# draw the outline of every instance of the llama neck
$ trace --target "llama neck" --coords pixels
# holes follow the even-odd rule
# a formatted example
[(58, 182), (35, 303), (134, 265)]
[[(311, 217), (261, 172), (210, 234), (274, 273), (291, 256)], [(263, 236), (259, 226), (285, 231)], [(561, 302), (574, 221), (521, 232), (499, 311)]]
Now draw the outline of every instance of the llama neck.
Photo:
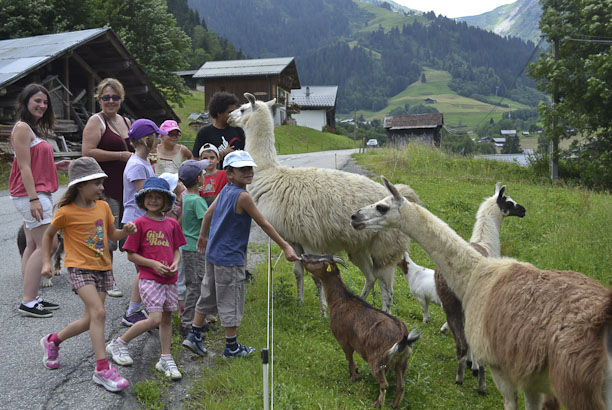
[(478, 211), (470, 242), (479, 244), (486, 249), (489, 257), (499, 258), (501, 254), (499, 237), (503, 216), (496, 202), (496, 196), (483, 202)]
[(402, 224), (400, 229), (414, 240), (420, 244), (433, 261), (454, 293), (462, 300), (472, 272), (477, 263), (482, 260), (482, 256), (445, 223), (424, 208), (416, 204), (405, 201), (399, 211)]
[(255, 172), (264, 168), (271, 167), (276, 167), (280, 166), (277, 157), (275, 145), (274, 125), (272, 117), (265, 103), (263, 107), (259, 107), (257, 111), (253, 112), (244, 127), (245, 137), (245, 150), (250, 154), (257, 165)]

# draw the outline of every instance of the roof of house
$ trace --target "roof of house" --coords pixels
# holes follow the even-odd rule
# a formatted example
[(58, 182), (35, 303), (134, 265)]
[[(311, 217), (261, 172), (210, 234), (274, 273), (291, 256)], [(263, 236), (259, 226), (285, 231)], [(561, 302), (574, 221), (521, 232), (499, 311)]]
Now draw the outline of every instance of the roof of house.
[(401, 115), (384, 117), (383, 128), (393, 130), (406, 129), (431, 128), (436, 128), (443, 125), (443, 113), (431, 113), (427, 114)]
[[(195, 78), (235, 77), (240, 76), (255, 76), (276, 75), (280, 74), (292, 64), (295, 70), (295, 62), (294, 57), (283, 57), (281, 58), (251, 59), (245, 60), (207, 61), (193, 76)], [(299, 85), (294, 88), (299, 88)]]
[(512, 136), (516, 135), (517, 131), (518, 130), (502, 130), (504, 129), (500, 130), (500, 134), (503, 135), (512, 135)]
[(303, 86), (299, 89), (291, 90), (291, 102), (298, 105), (301, 108), (316, 108), (335, 107), (337, 98), (338, 86)]
[(22, 38), (4, 40), (0, 41), (0, 87), (13, 82), (25, 76), (32, 71), (58, 57), (68, 51), (79, 46), (81, 43), (94, 38), (106, 32), (110, 28), (98, 28), (86, 30), (65, 33), (44, 35)]
[[(132, 55), (110, 27), (3, 40), (0, 41), (0, 88), (6, 88), (35, 73), (40, 69), (58, 59), (66, 57), (83, 67), (96, 82), (107, 77), (117, 78), (126, 89), (126, 100), (123, 108), (131, 107), (131, 114), (136, 118), (145, 116), (154, 120), (173, 119), (180, 120), (148, 76), (144, 72)], [(137, 88), (146, 92), (130, 93), (129, 90)], [(56, 73), (62, 78), (64, 73)]]

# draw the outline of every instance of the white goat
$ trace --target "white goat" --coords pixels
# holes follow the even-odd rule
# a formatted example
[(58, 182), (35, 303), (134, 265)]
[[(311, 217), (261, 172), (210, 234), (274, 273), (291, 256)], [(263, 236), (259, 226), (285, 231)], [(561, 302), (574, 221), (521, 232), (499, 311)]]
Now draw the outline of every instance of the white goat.
[(481, 255), (441, 220), (419, 205), (406, 201), (391, 183), (382, 178), (392, 195), (355, 213), (351, 218), (354, 229), (400, 229), (420, 244), (432, 259), (453, 291), (463, 303), (467, 341), (478, 358), (489, 367), (496, 385), (504, 398), (504, 409), (517, 410), (517, 391), (524, 390), (526, 410), (540, 410), (545, 395), (554, 395), (567, 410), (600, 410), (612, 408), (612, 292), (593, 279), (574, 271), (541, 270), (530, 264), (507, 258), (489, 258)]
[[(289, 168), (280, 165), (276, 156), (273, 120), (269, 108), (274, 102), (256, 101), (253, 95), (245, 93), (248, 103), (230, 113), (229, 124), (243, 128), (246, 136), (245, 150), (250, 153), (257, 165), (253, 181), (247, 188), (258, 208), (284, 239), (293, 245), (297, 254), (308, 253), (318, 254), (346, 252), (353, 263), (365, 274), (366, 282), (360, 297), (365, 298), (378, 278), (380, 281), (383, 311), (389, 312), (392, 304), (395, 268), (409, 248), (409, 237), (396, 230), (384, 232), (356, 232), (346, 222), (354, 210), (374, 201), (386, 193), (385, 187), (363, 176), (333, 169), (307, 168)], [(297, 261), (294, 265), (299, 300), (303, 302), (303, 266)], [(325, 299), (319, 281), (316, 279), (321, 311), (326, 315)], [(412, 200), (418, 201), (418, 196), (406, 185), (402, 193)]]
[(401, 265), (404, 272), (404, 276), (409, 285), (412, 294), (418, 302), (421, 308), (423, 315), (423, 323), (429, 323), (429, 304), (432, 303), (442, 306), (442, 303), (436, 291), (434, 276), (434, 270), (419, 265), (412, 261), (407, 251)]
[[(503, 218), (507, 216), (516, 216), (521, 218), (525, 216), (525, 208), (517, 203), (505, 194), (506, 187), (497, 182), (493, 195), (483, 201), (478, 210), (470, 242), (475, 249), (485, 256), (497, 258), (501, 257), (500, 244), (500, 231)], [(486, 386), (485, 367), (479, 364), (477, 359), (470, 349), (465, 336), (463, 309), (461, 302), (449, 287), (440, 272), (435, 271), (435, 284), (437, 293), (442, 301), (448, 324), (454, 336), (458, 365), (455, 381), (458, 385), (463, 383), (466, 363), (470, 361), (473, 373), (478, 376), (478, 393), (486, 394)]]

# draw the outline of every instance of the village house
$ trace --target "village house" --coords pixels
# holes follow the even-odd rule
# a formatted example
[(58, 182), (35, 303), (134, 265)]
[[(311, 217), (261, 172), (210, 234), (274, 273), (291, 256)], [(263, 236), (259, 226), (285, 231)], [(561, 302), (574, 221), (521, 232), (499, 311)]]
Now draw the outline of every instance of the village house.
[(80, 156), (80, 146), (82, 131), (90, 115), (98, 111), (95, 95), (95, 88), (98, 82), (107, 77), (117, 78), (125, 87), (126, 97), (121, 106), (122, 113), (132, 119), (149, 118), (158, 124), (167, 119), (180, 120), (111, 28), (94, 29), (5, 40), (0, 41), (0, 151), (5, 157), (12, 155), (9, 138), (14, 122), (14, 108), (18, 93), (28, 84), (34, 82), (42, 84), (50, 91), (53, 108), (57, 119), (56, 140), (51, 142), (57, 152), (55, 156)]
[(291, 90), (301, 87), (294, 57), (275, 58), (242, 60), (208, 61), (192, 76), (196, 79), (203, 79), (205, 92), (204, 110), (206, 110), (209, 102), (215, 92), (224, 91), (235, 94), (243, 102), (247, 102), (243, 95), (247, 91), (254, 95), (257, 99), (267, 101), (277, 98), (273, 111), (275, 125), (282, 125), (287, 119), (289, 114), (295, 110), (290, 101)]
[(320, 131), (324, 128), (331, 132), (335, 132), (335, 118), (338, 86), (303, 86), (298, 90), (291, 90), (291, 103), (298, 108), (299, 112), (292, 114), (292, 118), (296, 121), (297, 125), (305, 126)]
[(500, 130), (500, 134), (501, 136), (506, 138), (511, 137), (516, 137), (517, 135), (517, 130)]
[(389, 116), (384, 118), (383, 126), (387, 132), (388, 140), (389, 144), (398, 147), (404, 146), (410, 142), (417, 141), (426, 142), (434, 146), (439, 147), (441, 143), (441, 130), (444, 124), (442, 113), (406, 115)]

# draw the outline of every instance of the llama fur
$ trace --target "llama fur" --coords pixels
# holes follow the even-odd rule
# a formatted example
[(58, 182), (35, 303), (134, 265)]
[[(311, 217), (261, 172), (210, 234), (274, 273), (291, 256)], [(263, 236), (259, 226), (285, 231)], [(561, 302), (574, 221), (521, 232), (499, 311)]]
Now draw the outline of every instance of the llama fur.
[[(259, 210), (285, 240), (292, 244), (297, 254), (335, 254), (345, 251), (350, 259), (365, 274), (365, 284), (360, 297), (366, 298), (376, 281), (380, 281), (383, 311), (389, 312), (393, 301), (393, 285), (396, 267), (409, 247), (409, 237), (397, 230), (378, 232), (371, 231), (357, 232), (347, 222), (354, 210), (373, 202), (387, 193), (384, 187), (364, 176), (338, 170), (309, 167), (291, 168), (281, 166), (278, 161), (275, 146), (273, 117), (269, 111), (275, 100), (267, 102), (256, 101), (253, 95), (245, 93), (248, 102), (230, 113), (229, 124), (243, 128), (245, 133), (245, 149), (253, 158), (256, 165), (253, 182), (247, 187)], [(303, 280), (304, 272), (301, 263), (294, 264), (298, 298), (303, 303)], [(326, 316), (326, 305), (320, 282), (316, 280), (321, 312)], [(404, 185), (402, 192), (409, 200), (418, 201), (418, 197), (410, 187)]]
[(385, 184), (392, 195), (355, 213), (351, 218), (354, 229), (400, 229), (420, 244), (432, 259), (450, 287), (462, 302), (464, 310), (466, 338), (475, 355), (490, 368), (493, 379), (504, 400), (504, 409), (517, 410), (517, 391), (524, 391), (526, 410), (541, 410), (545, 395), (554, 395), (566, 410), (600, 410), (612, 408), (612, 292), (593, 279), (575, 271), (542, 270), (532, 265), (509, 258), (492, 258), (482, 256), (445, 223), (421, 206), (407, 201), (400, 195), (393, 185), (383, 178)]
[(341, 258), (330, 255), (301, 255), (301, 261), (306, 269), (322, 281), (330, 311), (330, 327), (334, 336), (341, 346), (348, 362), (351, 381), (355, 381), (358, 375), (358, 370), (353, 358), (354, 350), (369, 364), (373, 376), (379, 384), (379, 393), (372, 407), (380, 408), (384, 402), (386, 391), (389, 386), (385, 374), (386, 368), (395, 369), (396, 381), (396, 394), (391, 408), (397, 408), (404, 394), (404, 377), (412, 350), (411, 346), (421, 335), (414, 329), (409, 333), (404, 322), (391, 315), (373, 307), (349, 291), (342, 280), (337, 264), (346, 265)]

